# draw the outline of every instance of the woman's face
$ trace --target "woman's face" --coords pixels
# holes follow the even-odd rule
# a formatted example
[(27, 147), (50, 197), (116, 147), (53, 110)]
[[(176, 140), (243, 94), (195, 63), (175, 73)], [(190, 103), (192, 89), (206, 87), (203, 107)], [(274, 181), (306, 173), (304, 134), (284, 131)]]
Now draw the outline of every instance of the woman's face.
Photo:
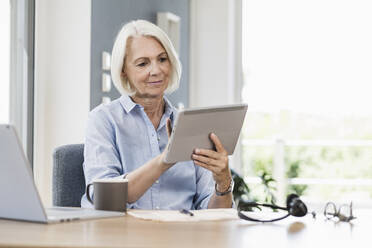
[(127, 54), (124, 67), (123, 74), (129, 81), (132, 87), (135, 88), (136, 92), (135, 96), (139, 97), (154, 98), (163, 96), (164, 91), (166, 90), (169, 82), (169, 76), (171, 68), (167, 53), (163, 47), (155, 38), (146, 36), (140, 36), (138, 37), (133, 37), (128, 40)]

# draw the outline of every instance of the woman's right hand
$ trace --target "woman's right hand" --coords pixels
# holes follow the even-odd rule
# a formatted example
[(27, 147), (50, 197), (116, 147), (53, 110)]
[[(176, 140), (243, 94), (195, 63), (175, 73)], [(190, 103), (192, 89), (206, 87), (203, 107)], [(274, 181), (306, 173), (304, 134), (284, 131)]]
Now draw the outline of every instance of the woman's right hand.
[(164, 150), (159, 156), (160, 163), (162, 163), (165, 169), (168, 169), (174, 165), (176, 163), (167, 163), (166, 164), (165, 159), (169, 144), (169, 141), (172, 131), (171, 121), (170, 118), (168, 118), (166, 124), (166, 128), (168, 137), (168, 141), (167, 145)]

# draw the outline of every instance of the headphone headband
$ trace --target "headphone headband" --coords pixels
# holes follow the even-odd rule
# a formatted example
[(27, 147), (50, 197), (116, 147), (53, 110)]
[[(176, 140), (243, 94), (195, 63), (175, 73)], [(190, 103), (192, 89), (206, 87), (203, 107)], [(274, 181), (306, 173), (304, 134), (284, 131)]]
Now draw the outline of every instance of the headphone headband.
[(294, 194), (291, 194), (287, 196), (286, 204), (287, 204), (286, 208), (270, 204), (262, 204), (254, 202), (249, 204), (253, 207), (259, 206), (268, 207), (274, 209), (281, 209), (289, 212), (284, 216), (275, 219), (267, 220), (261, 220), (252, 218), (247, 216), (240, 211), (238, 211), (238, 215), (241, 219), (258, 222), (272, 222), (276, 221), (281, 220), (288, 217), (289, 216), (302, 217), (306, 215), (307, 213), (307, 208), (305, 204), (300, 199), (298, 195)]

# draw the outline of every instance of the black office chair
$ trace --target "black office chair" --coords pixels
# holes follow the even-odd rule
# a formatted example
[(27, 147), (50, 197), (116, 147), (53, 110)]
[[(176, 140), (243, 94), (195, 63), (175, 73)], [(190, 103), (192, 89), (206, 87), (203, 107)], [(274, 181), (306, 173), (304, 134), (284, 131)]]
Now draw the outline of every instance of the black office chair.
[(84, 148), (84, 144), (74, 144), (70, 145), (66, 145), (58, 147), (54, 150), (53, 155), (53, 206), (81, 207), (81, 199), (85, 191), (85, 181), (83, 169), (82, 165), (83, 165), (84, 158), (83, 154)]

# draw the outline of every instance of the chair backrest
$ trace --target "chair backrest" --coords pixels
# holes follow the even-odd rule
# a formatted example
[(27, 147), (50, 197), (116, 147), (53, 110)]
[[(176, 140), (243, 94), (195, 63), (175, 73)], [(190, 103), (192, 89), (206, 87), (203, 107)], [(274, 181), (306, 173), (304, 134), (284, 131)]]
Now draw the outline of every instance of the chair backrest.
[(83, 154), (84, 148), (84, 144), (74, 144), (70, 145), (66, 145), (58, 147), (54, 150), (53, 155), (53, 206), (58, 206), (81, 207), (81, 199), (85, 191), (85, 181), (83, 169), (83, 164), (84, 158)]

